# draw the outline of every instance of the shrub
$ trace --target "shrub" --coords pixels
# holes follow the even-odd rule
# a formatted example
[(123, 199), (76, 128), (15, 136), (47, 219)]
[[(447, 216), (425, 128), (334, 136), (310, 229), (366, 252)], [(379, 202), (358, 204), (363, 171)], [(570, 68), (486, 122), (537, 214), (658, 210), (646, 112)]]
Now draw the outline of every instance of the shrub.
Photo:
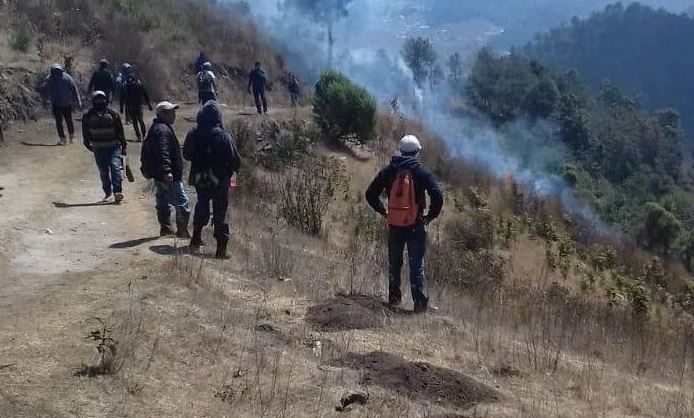
[(305, 170), (294, 168), (288, 169), (278, 187), (279, 199), (279, 213), (286, 220), (288, 224), (297, 228), (306, 233), (317, 235), (322, 231), (323, 217), (335, 194), (339, 181), (335, 181), (338, 174), (334, 161), (328, 158), (311, 160), (305, 165), (309, 168)]
[(340, 140), (349, 137), (355, 137), (364, 142), (372, 139), (376, 121), (375, 117), (376, 109), (376, 103), (374, 99), (364, 88), (355, 85), (346, 77), (338, 72), (330, 70), (323, 72), (317, 85), (313, 105), (314, 117), (324, 136), (336, 140)]
[(31, 39), (29, 35), (25, 31), (21, 31), (16, 34), (11, 38), (10, 42), (10, 46), (13, 50), (18, 51), (24, 52), (24, 53), (28, 52)]

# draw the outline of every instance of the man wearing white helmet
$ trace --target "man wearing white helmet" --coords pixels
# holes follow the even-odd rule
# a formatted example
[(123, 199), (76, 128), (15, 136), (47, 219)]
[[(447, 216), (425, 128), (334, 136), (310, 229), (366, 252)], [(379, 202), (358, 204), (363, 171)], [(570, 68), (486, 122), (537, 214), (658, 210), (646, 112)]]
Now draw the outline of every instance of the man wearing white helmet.
[(43, 95), (50, 100), (52, 111), (54, 117), (59, 138), (58, 145), (64, 145), (67, 143), (62, 121), (64, 120), (67, 127), (70, 143), (73, 143), (74, 137), (74, 124), (72, 116), (74, 106), (81, 108), (82, 104), (78, 90), (72, 78), (64, 70), (60, 64), (54, 64), (50, 69), (50, 73), (43, 83), (42, 90)]
[(108, 95), (102, 91), (95, 91), (92, 96), (93, 107), (82, 117), (82, 133), (85, 147), (93, 153), (100, 175), (103, 190), (105, 195), (103, 201), (107, 201), (113, 193), (115, 197), (115, 203), (119, 204), (123, 200), (122, 187), (122, 176), (123, 158), (126, 154), (127, 145), (121, 120), (118, 113), (108, 108)]
[(217, 94), (216, 78), (212, 70), (212, 64), (209, 62), (205, 62), (201, 71), (197, 74), (196, 78), (198, 90), (199, 101), (202, 106), (210, 100), (216, 100)]
[[(439, 185), (431, 172), (423, 167), (418, 157), (422, 147), (418, 138), (413, 135), (407, 135), (401, 139), (399, 147), (401, 155), (392, 157), (391, 163), (380, 171), (369, 187), (366, 193), (367, 202), (377, 212), (386, 218), (389, 226), (389, 304), (394, 305), (400, 304), (402, 298), (401, 289), (401, 272), (405, 246), (407, 246), (410, 269), (410, 283), (415, 312), (419, 313), (427, 311), (429, 301), (424, 282), (425, 271), (426, 235), (425, 227), (440, 215), (443, 205), (443, 196)], [(388, 206), (384, 206), (380, 196), (386, 191), (388, 198)], [(430, 207), (425, 215), (425, 210), (427, 206), (426, 193), (430, 199)]]

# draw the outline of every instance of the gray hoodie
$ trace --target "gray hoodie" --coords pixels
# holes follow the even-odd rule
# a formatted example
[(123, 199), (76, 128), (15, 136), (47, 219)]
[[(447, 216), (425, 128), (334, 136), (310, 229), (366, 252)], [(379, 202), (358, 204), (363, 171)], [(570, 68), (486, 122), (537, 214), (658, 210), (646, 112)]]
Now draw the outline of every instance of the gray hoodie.
[(76, 104), (81, 108), (81, 99), (77, 88), (73, 80), (63, 69), (58, 66), (53, 66), (51, 69), (50, 75), (45, 79), (42, 90), (43, 95), (50, 100), (52, 106), (58, 106), (62, 107), (69, 106)]

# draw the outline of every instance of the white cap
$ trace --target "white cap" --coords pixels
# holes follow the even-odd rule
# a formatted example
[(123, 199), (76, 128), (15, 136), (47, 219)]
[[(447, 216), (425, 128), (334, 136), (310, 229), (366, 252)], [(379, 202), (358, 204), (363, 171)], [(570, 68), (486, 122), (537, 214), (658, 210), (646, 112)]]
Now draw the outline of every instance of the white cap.
[(105, 98), (108, 96), (102, 91), (97, 90), (92, 93), (92, 98), (95, 99), (100, 96)]
[(417, 152), (423, 149), (417, 137), (413, 135), (405, 135), (400, 141), (399, 149), (401, 153), (405, 154), (409, 154)]
[(172, 103), (168, 101), (164, 101), (157, 104), (155, 110), (156, 114), (160, 114), (162, 112), (167, 111), (174, 110), (179, 108), (179, 105), (177, 104)]

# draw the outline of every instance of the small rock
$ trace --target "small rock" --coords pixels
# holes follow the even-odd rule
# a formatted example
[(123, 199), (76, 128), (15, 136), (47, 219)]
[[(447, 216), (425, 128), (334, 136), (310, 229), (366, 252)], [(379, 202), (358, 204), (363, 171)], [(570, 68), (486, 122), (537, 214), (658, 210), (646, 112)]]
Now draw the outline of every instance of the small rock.
[(340, 404), (336, 408), (337, 411), (342, 412), (346, 412), (351, 410), (353, 404), (365, 405), (369, 398), (369, 393), (365, 391), (361, 390), (353, 390), (351, 391), (345, 392), (340, 401)]
[(45, 233), (49, 235), (53, 235), (54, 234), (52, 230), (47, 228), (47, 229), (44, 230), (44, 234)]

